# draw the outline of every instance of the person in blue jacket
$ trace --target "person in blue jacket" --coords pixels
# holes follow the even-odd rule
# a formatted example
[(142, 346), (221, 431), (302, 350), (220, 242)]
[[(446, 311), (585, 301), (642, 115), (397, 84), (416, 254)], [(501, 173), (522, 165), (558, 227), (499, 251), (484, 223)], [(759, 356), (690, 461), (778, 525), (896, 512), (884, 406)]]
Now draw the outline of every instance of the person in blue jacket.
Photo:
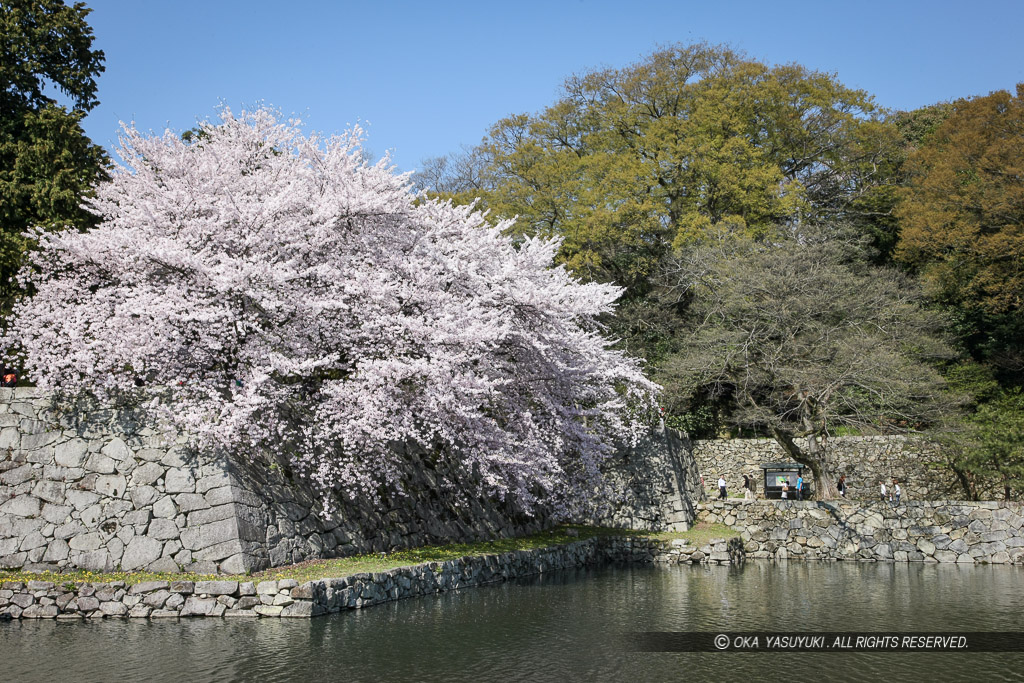
[(798, 477), (796, 485), (796, 500), (802, 500), (803, 492), (803, 478), (801, 473)]

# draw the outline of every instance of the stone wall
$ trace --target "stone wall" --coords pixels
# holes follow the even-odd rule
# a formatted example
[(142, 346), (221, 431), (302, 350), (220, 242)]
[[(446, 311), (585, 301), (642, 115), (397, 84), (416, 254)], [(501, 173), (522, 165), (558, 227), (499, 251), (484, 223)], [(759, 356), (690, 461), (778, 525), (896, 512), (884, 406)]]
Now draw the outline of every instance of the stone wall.
[(458, 501), (434, 484), (441, 475), (414, 449), (403, 449), (405, 496), (386, 495), (378, 502), (342, 502), (334, 516), (323, 515), (311, 490), (293, 479), (286, 463), (257, 458), (243, 461), (189, 447), (186, 436), (158, 432), (144, 424), (133, 410), (84, 406), (58, 408), (49, 397), (31, 389), (0, 390), (0, 567), (48, 569), (143, 570), (162, 572), (240, 573), (314, 558), (536, 532), (548, 523), (545, 515), (527, 516), (511, 504)]
[[(888, 488), (893, 478), (899, 479), (903, 500), (943, 500), (962, 497), (963, 493), (951, 472), (939, 466), (940, 459), (936, 446), (920, 438), (896, 436), (834, 437), (825, 441), (834, 466), (829, 470), (835, 480), (846, 474), (849, 499), (870, 499), (877, 497), (879, 480), (885, 480)], [(693, 455), (705, 480), (705, 490), (711, 495), (717, 495), (717, 478), (724, 473), (730, 492), (741, 492), (743, 474), (749, 475), (756, 484), (756, 493), (763, 494), (763, 472), (759, 465), (770, 462), (792, 461), (773, 439), (731, 439), (727, 440), (700, 440), (693, 442)], [(805, 469), (805, 478), (813, 486), (813, 475)], [(796, 442), (803, 447), (803, 439)]]
[(662, 427), (654, 430), (634, 448), (621, 449), (617, 457), (611, 460), (604, 474), (611, 487), (618, 494), (605, 513), (587, 521), (596, 525), (618, 528), (659, 531), (663, 530), (686, 531), (695, 519), (695, 503), (700, 497), (700, 476), (692, 452), (692, 443), (677, 431)]
[[(132, 410), (90, 406), (58, 407), (51, 398), (32, 389), (0, 389), (0, 567), (40, 569), (136, 570), (235, 574), (317, 558), (528, 534), (550, 526), (551, 518), (543, 509), (527, 516), (513, 501), (477, 500), (437, 486), (450, 473), (415, 446), (394, 445), (404, 462), (401, 481), (405, 494), (384, 493), (379, 501), (339, 500), (336, 513), (323, 515), (314, 493), (292, 475), (286, 461), (270, 461), (262, 453), (243, 460), (190, 448), (186, 436), (154, 431)], [(606, 514), (607, 523), (648, 528), (686, 528), (695, 514), (688, 497), (698, 477), (686, 443), (672, 435), (654, 431), (637, 448), (626, 451), (609, 466), (609, 475), (626, 494)]]
[(727, 500), (706, 503), (698, 507), (698, 521), (724, 524), (740, 532), (747, 556), (751, 558), (851, 560), (873, 561), (1024, 564), (1024, 504), (1008, 502), (915, 501), (894, 506), (880, 502), (766, 501)]
[(742, 549), (737, 541), (715, 540), (699, 549), (682, 542), (640, 538), (605, 538), (589, 539), (554, 547), (471, 557), (400, 568), (383, 572), (299, 583), (294, 580), (264, 581), (149, 581), (128, 586), (123, 582), (63, 586), (41, 581), (3, 583), (0, 587), (0, 619), (41, 618), (61, 619), (220, 617), (228, 618), (293, 617), (305, 618), (352, 609), (359, 609), (390, 601), (479, 586), (550, 571), (611, 562), (674, 564), (682, 563), (725, 564), (743, 561)]

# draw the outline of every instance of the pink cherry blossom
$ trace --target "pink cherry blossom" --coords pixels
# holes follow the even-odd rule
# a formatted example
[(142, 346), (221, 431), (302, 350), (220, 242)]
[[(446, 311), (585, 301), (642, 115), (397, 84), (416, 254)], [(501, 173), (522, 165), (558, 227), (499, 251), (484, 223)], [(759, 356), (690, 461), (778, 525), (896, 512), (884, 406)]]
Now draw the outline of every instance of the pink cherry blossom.
[(37, 385), (50, 390), (144, 403), (153, 418), (195, 435), (200, 447), (221, 447), (242, 455), (265, 449), (285, 458), (322, 493), (327, 510), (338, 496), (374, 497), (380, 486), (396, 486), (403, 463), (392, 442), (416, 442), (463, 474), (439, 485), (465, 488), (478, 481), (487, 495), (513, 496), (529, 510), (539, 503), (567, 515), (601, 488), (599, 466), (617, 442), (635, 440), (659, 389), (644, 377), (636, 361), (613, 349), (596, 320), (621, 294), (615, 286), (579, 282), (552, 262), (559, 242), (534, 238), (515, 243), (505, 234), (509, 221), (491, 227), (480, 212), (416, 195), (407, 174), (395, 174), (387, 159), (370, 164), (361, 152), (361, 130), (330, 138), (304, 135), (298, 125), (264, 109), (235, 115), (225, 107), (219, 122), (201, 124), (201, 133), (187, 142), (171, 132), (151, 137), (125, 126), (121, 140), (122, 165), (87, 206), (103, 219), (91, 232), (35, 232), (40, 248), (20, 277), (36, 293), (17, 304), (13, 323), (3, 339), (8, 355), (20, 355)]

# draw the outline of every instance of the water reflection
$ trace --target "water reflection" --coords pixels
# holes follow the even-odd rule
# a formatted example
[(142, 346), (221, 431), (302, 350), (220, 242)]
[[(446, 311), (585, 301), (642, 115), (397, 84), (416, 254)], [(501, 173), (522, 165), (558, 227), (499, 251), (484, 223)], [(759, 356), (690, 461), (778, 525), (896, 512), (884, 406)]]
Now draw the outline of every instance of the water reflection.
[(880, 676), (904, 678), (1022, 680), (1024, 654), (944, 654), (850, 653), (846, 654), (630, 653), (619, 648), (616, 633), (639, 631), (794, 630), (805, 631), (1024, 630), (1024, 568), (1000, 566), (908, 565), (873, 563), (748, 562), (744, 567), (609, 568), (560, 572), (528, 580), (397, 603), (315, 620), (264, 620), (100, 621), (84, 624), (47, 621), (0, 623), (0, 681), (106, 681), (110, 680), (273, 681), (341, 680), (352, 681), (460, 681), (689, 680), (701, 675), (718, 681), (758, 677), (798, 662), (801, 676), (821, 676), (836, 680), (877, 680)]

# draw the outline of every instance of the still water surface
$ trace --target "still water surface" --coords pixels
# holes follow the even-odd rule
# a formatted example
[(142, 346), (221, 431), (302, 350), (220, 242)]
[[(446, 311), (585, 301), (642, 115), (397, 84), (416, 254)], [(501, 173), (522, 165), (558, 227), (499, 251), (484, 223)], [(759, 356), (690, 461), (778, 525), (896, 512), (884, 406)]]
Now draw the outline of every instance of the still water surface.
[(312, 620), (260, 620), (102, 621), (83, 623), (44, 621), (0, 622), (0, 681), (237, 681), (702, 681), (781, 679), (875, 681), (882, 679), (908, 681), (1024, 680), (1024, 642), (1021, 653), (638, 653), (626, 651), (618, 634), (643, 631), (1024, 631), (1024, 568), (1003, 566), (901, 565), (875, 563), (749, 562), (743, 567), (630, 567), (564, 571), (522, 581), (404, 601)]

